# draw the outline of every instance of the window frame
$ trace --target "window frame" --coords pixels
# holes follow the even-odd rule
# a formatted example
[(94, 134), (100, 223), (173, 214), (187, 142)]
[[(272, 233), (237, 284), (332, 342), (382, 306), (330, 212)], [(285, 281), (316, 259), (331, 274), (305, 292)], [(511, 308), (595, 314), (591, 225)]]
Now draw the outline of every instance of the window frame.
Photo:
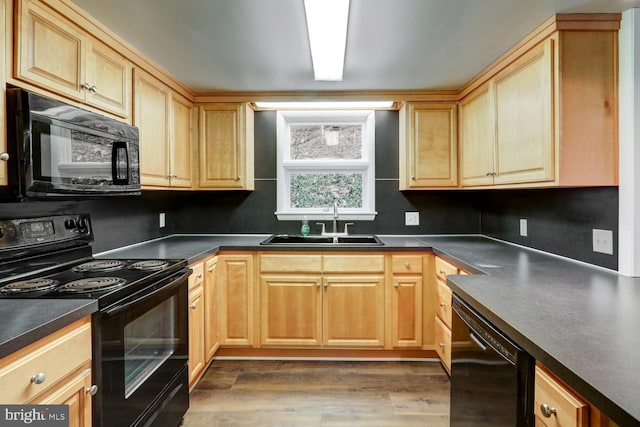
[[(304, 219), (325, 221), (333, 219), (333, 207), (315, 208), (291, 208), (290, 197), (290, 176), (297, 171), (327, 173), (340, 173), (351, 172), (363, 174), (363, 189), (362, 208), (339, 208), (339, 216), (341, 220), (373, 220), (377, 214), (375, 210), (375, 110), (299, 110), (297, 111), (277, 111), (277, 210), (275, 214), (279, 220), (300, 220)], [(362, 159), (328, 160), (312, 160), (308, 159), (294, 160), (290, 159), (289, 124), (358, 124), (362, 125)]]

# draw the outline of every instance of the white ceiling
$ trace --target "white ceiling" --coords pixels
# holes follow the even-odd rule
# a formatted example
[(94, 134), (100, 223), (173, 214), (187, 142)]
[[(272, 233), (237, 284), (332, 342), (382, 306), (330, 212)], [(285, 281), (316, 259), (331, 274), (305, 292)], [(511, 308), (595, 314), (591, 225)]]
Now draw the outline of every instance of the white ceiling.
[(72, 0), (78, 5), (193, 90), (199, 92), (241, 91), (410, 90), (439, 89), (457, 89), (535, 28), (555, 13), (620, 12), (633, 7), (640, 7), (640, 0), (351, 0), (344, 77), (342, 82), (315, 82), (307, 40), (303, 0)]

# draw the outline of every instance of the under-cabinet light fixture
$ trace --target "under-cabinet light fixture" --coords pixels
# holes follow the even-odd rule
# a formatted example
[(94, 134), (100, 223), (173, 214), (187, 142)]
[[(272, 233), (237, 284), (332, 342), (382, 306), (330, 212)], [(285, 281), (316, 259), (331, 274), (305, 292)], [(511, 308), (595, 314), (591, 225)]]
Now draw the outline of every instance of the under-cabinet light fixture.
[(299, 101), (260, 101), (255, 102), (255, 106), (260, 109), (300, 110), (335, 109), (391, 109), (394, 105), (394, 101), (311, 101), (307, 102), (303, 101), (297, 102)]
[(317, 81), (341, 81), (343, 74), (349, 7), (349, 0), (304, 0), (306, 20), (315, 79)]

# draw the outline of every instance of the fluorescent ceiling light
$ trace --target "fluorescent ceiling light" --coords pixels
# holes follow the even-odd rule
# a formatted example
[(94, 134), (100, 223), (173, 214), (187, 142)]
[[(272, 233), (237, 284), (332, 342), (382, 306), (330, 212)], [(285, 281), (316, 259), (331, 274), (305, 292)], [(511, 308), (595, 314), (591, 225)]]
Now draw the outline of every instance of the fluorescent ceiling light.
[(315, 78), (316, 81), (341, 81), (343, 73), (349, 6), (349, 0), (305, 0), (305, 11), (311, 52)]
[(307, 102), (255, 102), (256, 107), (267, 109), (349, 109), (360, 108), (364, 109), (371, 108), (390, 108), (394, 105), (394, 101), (329, 101)]

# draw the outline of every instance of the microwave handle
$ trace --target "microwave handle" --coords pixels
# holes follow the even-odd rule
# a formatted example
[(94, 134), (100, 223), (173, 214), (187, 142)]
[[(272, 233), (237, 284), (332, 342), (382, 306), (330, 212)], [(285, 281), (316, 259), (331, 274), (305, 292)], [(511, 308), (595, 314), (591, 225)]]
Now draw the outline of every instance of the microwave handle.
[[(129, 177), (130, 163), (128, 149), (127, 145), (125, 141), (116, 141), (113, 143), (112, 158), (112, 169), (113, 185), (129, 185), (130, 175)], [(125, 163), (125, 177), (120, 177), (123, 171), (119, 166), (122, 153), (124, 155)]]

